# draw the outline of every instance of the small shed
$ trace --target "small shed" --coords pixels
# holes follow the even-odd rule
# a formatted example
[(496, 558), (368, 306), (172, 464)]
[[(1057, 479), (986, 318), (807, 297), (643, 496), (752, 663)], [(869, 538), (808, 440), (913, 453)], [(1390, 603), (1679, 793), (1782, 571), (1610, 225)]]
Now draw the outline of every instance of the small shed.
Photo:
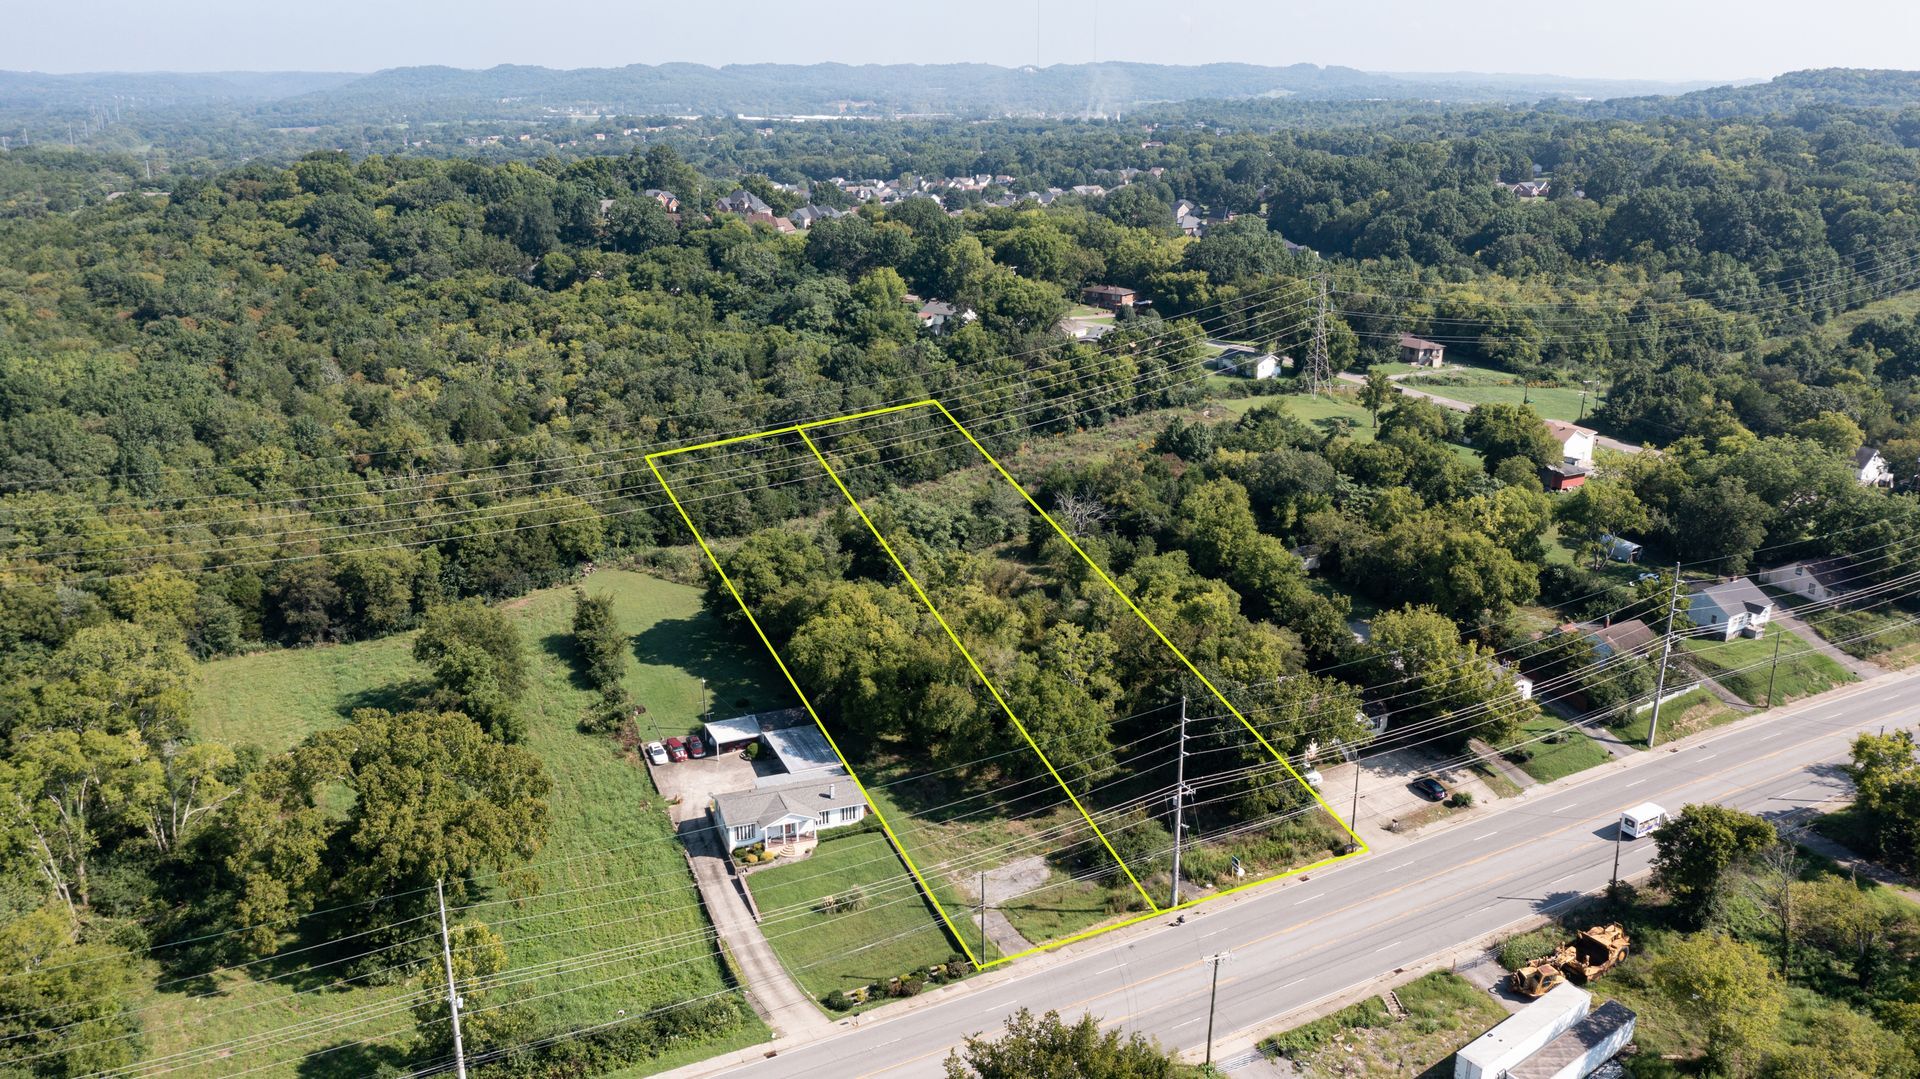
[(1642, 544), (1609, 534), (1601, 534), (1599, 541), (1610, 560), (1631, 564), (1638, 562), (1644, 549)]

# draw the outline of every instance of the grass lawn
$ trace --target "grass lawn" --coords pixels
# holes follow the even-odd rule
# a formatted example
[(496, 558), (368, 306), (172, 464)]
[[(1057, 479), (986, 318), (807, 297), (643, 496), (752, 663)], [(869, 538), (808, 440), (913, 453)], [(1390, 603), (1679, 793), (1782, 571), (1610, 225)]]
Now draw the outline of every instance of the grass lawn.
[[(906, 974), (917, 968), (945, 962), (955, 950), (945, 930), (912, 881), (883, 833), (868, 832), (825, 839), (806, 859), (750, 873), (746, 880), (765, 919), (763, 928), (771, 945), (794, 978), (816, 999)], [(823, 899), (858, 888), (867, 897), (862, 908), (832, 915), (823, 911)], [(966, 911), (964, 907), (948, 909), (957, 922)]]
[(1896, 609), (1880, 608), (1871, 610), (1836, 609), (1812, 615), (1804, 619), (1817, 634), (1849, 655), (1892, 670), (1903, 669), (1920, 661), (1920, 625), (1912, 624), (1908, 612)]
[(1550, 782), (1608, 761), (1612, 758), (1605, 748), (1580, 730), (1565, 730), (1566, 723), (1557, 717), (1546, 715), (1530, 721), (1522, 726), (1522, 741), (1527, 743), (1510, 754), (1522, 769), (1542, 783)]
[[(624, 759), (611, 739), (578, 733), (575, 723), (595, 696), (579, 684), (567, 646), (572, 606), (569, 589), (552, 589), (504, 604), (521, 630), (531, 666), (526, 746), (542, 758), (553, 778), (554, 834), (535, 862), (542, 898), (489, 909), (515, 969), (658, 940), (660, 946), (528, 983), (525, 995), (552, 993), (531, 1004), (534, 1032), (585, 1026), (727, 988), (728, 982), (705, 915), (662, 804), (642, 766)], [(194, 726), (206, 737), (280, 751), (313, 731), (340, 724), (355, 706), (401, 707), (421, 686), (419, 668), (410, 658), (411, 634), (337, 647), (269, 652), (205, 664), (198, 672)], [(726, 644), (717, 622), (702, 611), (698, 590), (635, 573), (604, 569), (589, 579), (588, 590), (613, 595), (618, 618), (633, 637), (637, 659), (626, 681), (656, 730), (689, 730), (700, 712), (700, 675), (710, 678), (718, 711), (741, 699), (762, 707), (779, 703), (761, 688), (775, 685), (754, 657)], [(326, 979), (261, 981), (235, 976), (221, 981), (221, 998), (193, 999), (183, 993), (157, 993), (139, 1003), (157, 1005), (146, 1017), (149, 1053), (155, 1055), (319, 1019), (397, 995), (404, 986), (381, 986), (296, 994)], [(374, 1037), (374, 1046), (318, 1057), (301, 1071), (312, 1077), (360, 1075), (395, 1057), (408, 1025), (405, 1013), (279, 1045), (269, 1053), (239, 1054), (199, 1074), (226, 1075), (349, 1040)], [(762, 1041), (769, 1033), (749, 1012), (747, 1028), (721, 1032), (698, 1055)], [(685, 1062), (682, 1054), (647, 1065), (653, 1070)]]
[(1381, 997), (1373, 997), (1297, 1028), (1268, 1037), (1258, 1046), (1265, 1054), (1292, 1058), (1303, 1074), (1366, 1077), (1451, 1076), (1450, 1056), (1509, 1014), (1486, 993), (1449, 971), (1435, 971), (1394, 989), (1407, 1013), (1406, 1020), (1394, 1021)]
[[(1666, 702), (1661, 708), (1660, 736), (1664, 743), (1738, 719), (1742, 714), (1727, 705), (1709, 689), (1703, 687)], [(1645, 748), (1653, 711), (1649, 708), (1638, 712), (1629, 721), (1611, 727), (1622, 740), (1635, 747)]]
[[(1528, 404), (1543, 418), (1574, 422), (1582, 417), (1582, 386), (1525, 387), (1514, 375), (1493, 369), (1450, 364), (1438, 373), (1415, 375), (1402, 381), (1402, 385), (1472, 404), (1497, 403)], [(1597, 384), (1586, 396), (1584, 411), (1589, 417), (1602, 398), (1605, 387)]]
[[(1792, 632), (1770, 622), (1761, 638), (1737, 637), (1729, 641), (1695, 638), (1684, 640), (1683, 647), (1689, 658), (1733, 693), (1753, 705), (1772, 706), (1820, 692), (1855, 679), (1833, 659), (1813, 650), (1810, 644)], [(1780, 644), (1777, 677), (1773, 681), (1773, 701), (1766, 700), (1777, 640)]]

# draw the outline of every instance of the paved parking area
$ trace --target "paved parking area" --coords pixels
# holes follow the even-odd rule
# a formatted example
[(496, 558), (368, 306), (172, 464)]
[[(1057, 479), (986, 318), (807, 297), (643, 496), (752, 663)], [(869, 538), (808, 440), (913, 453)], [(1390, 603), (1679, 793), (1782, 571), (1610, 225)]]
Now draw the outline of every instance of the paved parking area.
[(753, 788), (755, 775), (755, 763), (742, 759), (738, 750), (720, 755), (649, 767), (656, 786), (662, 796), (670, 800), (677, 797), (681, 800), (672, 807), (672, 819), (676, 822), (703, 819), (714, 795)]

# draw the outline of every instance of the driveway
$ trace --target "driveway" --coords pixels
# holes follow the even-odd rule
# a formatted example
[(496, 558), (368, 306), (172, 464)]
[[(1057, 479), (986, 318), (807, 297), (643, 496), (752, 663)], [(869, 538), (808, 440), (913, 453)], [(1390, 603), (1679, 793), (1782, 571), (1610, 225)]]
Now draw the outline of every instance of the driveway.
[(753, 1008), (774, 1031), (776, 1046), (783, 1039), (812, 1039), (821, 1035), (833, 1025), (806, 992), (790, 976), (764, 936), (706, 810), (714, 795), (753, 787), (756, 766), (736, 752), (659, 766), (648, 765), (657, 789), (666, 799), (680, 798), (670, 809), (694, 878), (720, 944), (731, 959)]

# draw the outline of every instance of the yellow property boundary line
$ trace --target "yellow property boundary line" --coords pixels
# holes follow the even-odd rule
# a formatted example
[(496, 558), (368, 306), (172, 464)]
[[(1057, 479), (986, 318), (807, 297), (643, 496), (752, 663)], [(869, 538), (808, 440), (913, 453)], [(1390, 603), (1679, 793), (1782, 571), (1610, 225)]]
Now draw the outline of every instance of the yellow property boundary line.
[[(698, 544), (860, 792), (899, 856), (955, 941), (979, 970), (1096, 936), (1281, 879), (1311, 871), (1367, 853), (1367, 845), (1340, 816), (1148, 616), (945, 406), (933, 398), (650, 453), (646, 462)], [(1156, 904), (1103, 834), (917, 581), (806, 432), (882, 415), (927, 408), (937, 410), (1086, 564), (1307, 792), (1351, 840), (1353, 850), (1164, 908)], [(788, 434), (799, 435), (981, 680), (1150, 907), (1146, 913), (1047, 942), (983, 963), (953, 920), (848, 761), (807, 696), (659, 468), (659, 459)]]

